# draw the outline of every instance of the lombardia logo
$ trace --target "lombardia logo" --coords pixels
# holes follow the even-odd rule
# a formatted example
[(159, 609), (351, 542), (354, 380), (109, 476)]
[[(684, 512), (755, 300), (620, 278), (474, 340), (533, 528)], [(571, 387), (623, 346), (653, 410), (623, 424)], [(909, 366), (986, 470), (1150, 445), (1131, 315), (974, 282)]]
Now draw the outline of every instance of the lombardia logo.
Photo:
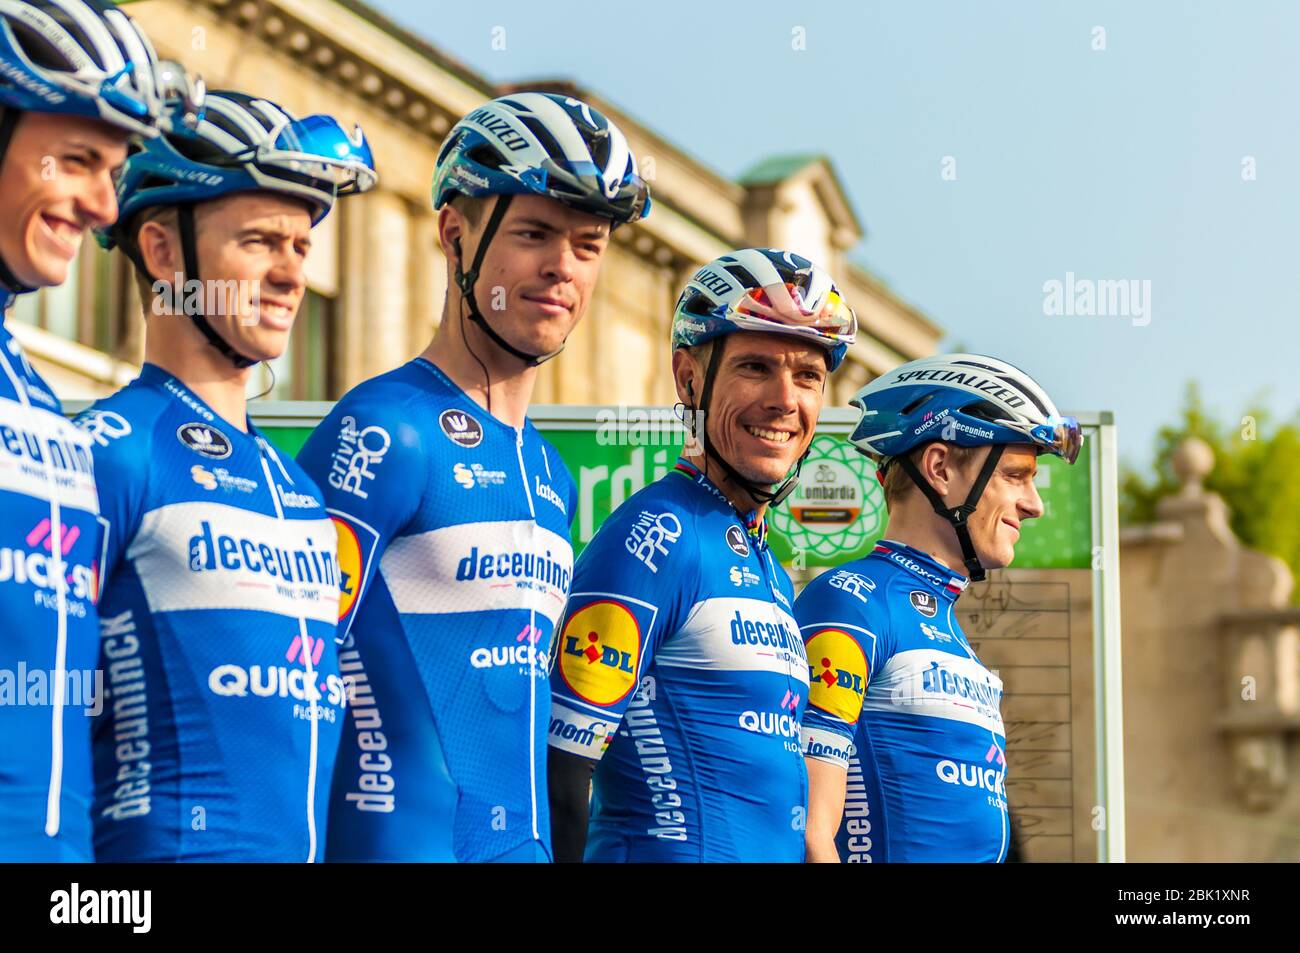
[(845, 441), (831, 435), (819, 435), (814, 439), (802, 470), (800, 482), (784, 506), (773, 509), (769, 515), (772, 525), (794, 549), (825, 558), (856, 551), (878, 538), (884, 524), (885, 512), (883, 494), (874, 473), (874, 464)]
[(601, 601), (586, 606), (569, 619), (561, 639), (560, 666), (564, 681), (580, 698), (593, 704), (608, 705), (625, 697), (635, 684), (640, 640), (639, 624), (627, 608), (617, 602)]
[(809, 639), (806, 646), (810, 675), (809, 702), (846, 722), (853, 723), (858, 719), (867, 682), (867, 664), (861, 647), (850, 635), (838, 629), (826, 629), (818, 632)]
[(358, 596), (362, 579), (362, 560), (359, 541), (355, 531), (344, 521), (336, 517), (331, 517), (336, 530), (338, 541), (338, 564), (340, 572), (340, 586), (339, 619), (342, 620), (352, 608)]

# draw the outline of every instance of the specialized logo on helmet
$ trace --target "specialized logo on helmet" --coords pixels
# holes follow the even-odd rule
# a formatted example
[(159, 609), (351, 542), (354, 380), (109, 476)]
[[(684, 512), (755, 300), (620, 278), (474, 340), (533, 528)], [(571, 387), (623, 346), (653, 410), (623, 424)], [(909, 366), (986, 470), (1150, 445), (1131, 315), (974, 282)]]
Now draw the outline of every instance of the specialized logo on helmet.
[(856, 722), (860, 713), (868, 679), (868, 666), (861, 647), (852, 636), (838, 629), (825, 629), (818, 632), (806, 642), (810, 676), (809, 703), (849, 723)]
[(586, 606), (567, 621), (561, 640), (560, 667), (563, 680), (578, 697), (592, 704), (609, 705), (625, 697), (635, 686), (640, 647), (641, 632), (637, 620), (629, 609), (618, 602), (600, 601)]
[(909, 593), (909, 601), (915, 610), (928, 618), (933, 618), (937, 612), (937, 599), (932, 593), (919, 590), (914, 590)]
[(228, 437), (213, 425), (193, 422), (181, 426), (177, 431), (177, 438), (184, 445), (208, 459), (224, 459), (232, 454), (232, 445)]
[(483, 428), (476, 418), (464, 411), (448, 409), (442, 412), (439, 417), (439, 424), (444, 433), (453, 443), (463, 448), (472, 448), (477, 446), (481, 443), (483, 436)]

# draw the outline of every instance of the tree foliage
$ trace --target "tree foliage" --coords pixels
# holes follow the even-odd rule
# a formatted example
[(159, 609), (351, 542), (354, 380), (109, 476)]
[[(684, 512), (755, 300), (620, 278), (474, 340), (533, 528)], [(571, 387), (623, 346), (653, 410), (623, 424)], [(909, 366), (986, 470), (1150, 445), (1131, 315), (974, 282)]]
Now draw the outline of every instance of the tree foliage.
[[(1178, 491), (1180, 485), (1172, 466), (1173, 453), (1187, 436), (1198, 436), (1214, 451), (1215, 466), (1204, 482), (1207, 489), (1223, 497), (1229, 509), (1232, 529), (1245, 545), (1281, 558), (1300, 581), (1300, 414), (1288, 421), (1274, 422), (1267, 410), (1256, 405), (1236, 420), (1220, 420), (1205, 407), (1195, 383), (1189, 384), (1180, 420), (1158, 432), (1154, 474), (1146, 474), (1125, 466), (1120, 478), (1121, 522), (1128, 525), (1150, 522), (1156, 518), (1156, 505), (1161, 499)], [(1300, 603), (1300, 584), (1293, 596)]]

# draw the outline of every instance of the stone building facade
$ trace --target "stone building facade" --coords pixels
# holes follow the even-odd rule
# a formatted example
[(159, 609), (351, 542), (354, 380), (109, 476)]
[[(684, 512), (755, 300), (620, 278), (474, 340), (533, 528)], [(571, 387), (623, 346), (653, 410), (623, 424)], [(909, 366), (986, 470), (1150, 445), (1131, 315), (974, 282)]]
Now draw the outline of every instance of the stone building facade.
[[(377, 191), (345, 201), (316, 231), (308, 265), (310, 292), (271, 396), (286, 399), (331, 399), (365, 378), (400, 364), (425, 346), (440, 318), (446, 280), (445, 263), (437, 244), (430, 189), (438, 146), (454, 121), (484, 101), (516, 87), (496, 87), (442, 51), (356, 0), (143, 0), (129, 5), (163, 56), (181, 60), (204, 75), (210, 87), (255, 91), (301, 114), (329, 112), (364, 126), (382, 176)], [(761, 162), (735, 182), (707, 167), (595, 90), (550, 81), (523, 86), (569, 92), (589, 101), (622, 127), (652, 187), (655, 207), (648, 221), (616, 231), (590, 311), (563, 354), (544, 368), (534, 401), (555, 404), (672, 403), (668, 342), (670, 314), (678, 292), (695, 268), (730, 248), (751, 245), (787, 246), (830, 268), (859, 316), (864, 331), (834, 383), (829, 403), (841, 404), (855, 389), (890, 366), (935, 351), (942, 330), (846, 257), (864, 231), (827, 159), (817, 156), (781, 156)], [(36, 363), (65, 399), (99, 397), (132, 378), (142, 354), (142, 327), (135, 291), (120, 254), (109, 256), (86, 242), (72, 283), (23, 300), (11, 322)]]

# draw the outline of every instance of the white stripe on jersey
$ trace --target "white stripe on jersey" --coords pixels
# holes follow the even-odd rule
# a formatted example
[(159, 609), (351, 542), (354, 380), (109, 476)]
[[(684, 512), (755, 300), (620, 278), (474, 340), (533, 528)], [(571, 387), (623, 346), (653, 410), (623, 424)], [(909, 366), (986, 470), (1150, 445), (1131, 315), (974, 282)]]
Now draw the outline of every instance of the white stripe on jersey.
[(1005, 737), (1000, 707), (1003, 686), (1000, 678), (973, 659), (930, 649), (913, 649), (895, 653), (885, 664), (880, 672), (872, 675), (863, 707), (876, 712), (934, 717), (970, 723)]
[(573, 559), (571, 541), (527, 519), (469, 523), (398, 537), (389, 544), (381, 559), (380, 570), (399, 614), (439, 614), (527, 609), (543, 614), (555, 626), (563, 611), (572, 577)]
[(788, 675), (807, 685), (809, 674), (802, 637), (792, 616), (769, 600), (726, 597), (704, 599), (693, 606), (684, 625), (660, 645), (654, 658), (657, 665), (709, 670), (773, 672)]
[[(46, 476), (46, 464), (58, 483), (59, 505), (95, 514), (99, 512), (97, 491), (92, 471), (71, 466), (63, 469), (52, 461), (60, 457), (67, 461), (77, 455), (88, 464), (91, 459), (91, 439), (85, 432), (57, 414), (33, 404), (26, 408), (16, 400), (0, 400), (0, 492), (10, 491), (46, 501), (51, 496)], [(35, 441), (45, 463), (33, 458), (28, 441)], [(33, 423), (41, 429), (32, 433)], [(20, 527), (25, 533), (31, 527)]]
[(336, 554), (337, 536), (330, 520), (284, 520), (213, 502), (185, 502), (166, 505), (147, 513), (125, 556), (136, 566), (151, 614), (190, 610), (256, 610), (335, 624), (337, 620), (339, 574)]

